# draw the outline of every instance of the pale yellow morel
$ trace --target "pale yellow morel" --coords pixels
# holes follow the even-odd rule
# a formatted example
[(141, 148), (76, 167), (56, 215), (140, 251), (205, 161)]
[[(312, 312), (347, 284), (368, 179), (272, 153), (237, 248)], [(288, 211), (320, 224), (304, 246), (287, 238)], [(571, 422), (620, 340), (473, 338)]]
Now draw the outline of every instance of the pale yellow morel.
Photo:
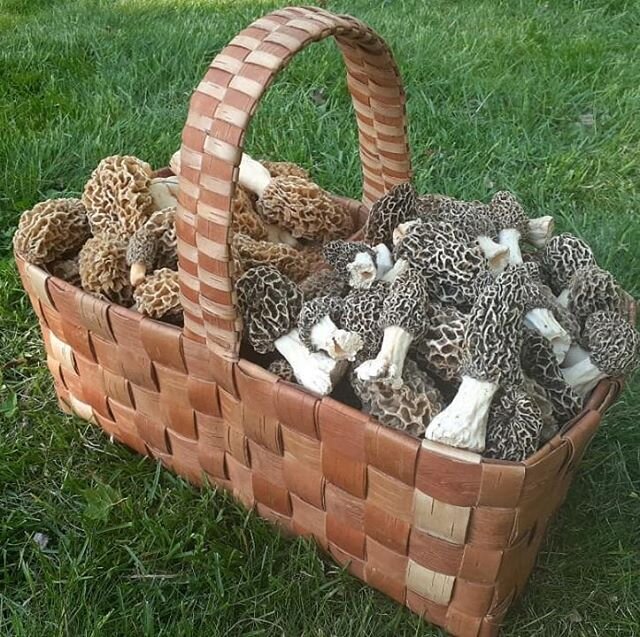
[(293, 176), (273, 177), (262, 193), (257, 203), (258, 211), (267, 223), (274, 224), (290, 232), (295, 239), (319, 240), (326, 241), (350, 236), (354, 230), (352, 217), (347, 209), (334, 201), (320, 186), (304, 178)]
[(127, 307), (131, 306), (133, 299), (133, 291), (129, 279), (129, 269), (126, 262), (127, 241), (111, 234), (90, 238), (84, 245), (79, 254), (79, 270), (82, 288), (91, 294)]
[(183, 311), (180, 301), (179, 280), (178, 272), (166, 268), (162, 268), (147, 276), (143, 282), (134, 289), (135, 306), (137, 311), (151, 318), (178, 324), (182, 321)]
[(152, 174), (152, 169), (147, 163), (135, 157), (115, 155), (106, 158), (101, 161), (85, 185), (82, 200), (86, 208), (93, 236), (110, 234), (127, 238), (143, 225), (155, 208), (154, 201), (150, 190)]
[(267, 241), (269, 237), (267, 226), (257, 212), (249, 192), (239, 184), (237, 184), (231, 206), (232, 216), (231, 230), (235, 234), (241, 233), (248, 236), (257, 241)]
[(292, 162), (280, 161), (272, 161), (262, 160), (261, 163), (269, 172), (272, 177), (291, 176), (299, 177), (310, 181), (310, 175), (308, 171), (302, 167)]
[(89, 224), (85, 207), (79, 199), (69, 198), (47, 200), (37, 204), (31, 209), (21, 215), (18, 228), (13, 238), (14, 249), (18, 255), (30, 263), (37, 265), (45, 264), (59, 259), (66, 255), (76, 253), (84, 243), (91, 235)]
[(276, 268), (279, 272), (295, 282), (300, 282), (308, 276), (314, 260), (314, 254), (304, 252), (294, 247), (281, 243), (273, 243), (265, 241), (257, 241), (242, 233), (234, 234), (231, 244), (231, 253), (239, 275), (258, 265), (270, 265)]
[(72, 258), (55, 261), (47, 265), (47, 269), (52, 275), (69, 283), (77, 287), (81, 287), (81, 281), (79, 269), (79, 255), (77, 255)]

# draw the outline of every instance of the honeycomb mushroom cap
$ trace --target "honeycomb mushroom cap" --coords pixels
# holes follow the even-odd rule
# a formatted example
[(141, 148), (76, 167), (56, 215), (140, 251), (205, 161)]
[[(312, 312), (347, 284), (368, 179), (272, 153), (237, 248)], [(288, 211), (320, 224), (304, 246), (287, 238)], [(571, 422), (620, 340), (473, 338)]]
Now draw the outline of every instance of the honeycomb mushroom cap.
[(451, 223), (443, 221), (423, 220), (412, 224), (394, 249), (394, 258), (397, 262), (403, 260), (412, 267), (420, 271), (428, 282), (430, 293), (434, 300), (461, 307), (469, 307), (478, 295), (478, 278), (488, 272), (486, 260), (479, 247), (469, 242), (468, 237)]
[(339, 324), (342, 311), (341, 302), (339, 298), (327, 296), (322, 296), (309, 300), (305, 300), (298, 317), (297, 325), (301, 341), (309, 348), (313, 350), (313, 345), (311, 341), (311, 333), (312, 329), (322, 317), (327, 316), (336, 324)]
[(315, 271), (311, 274), (300, 283), (300, 288), (306, 301), (321, 296), (329, 296), (344, 297), (350, 290), (346, 279), (338, 273), (332, 269), (323, 269)]
[(415, 362), (408, 360), (404, 371), (405, 381), (401, 388), (393, 389), (390, 385), (380, 382), (373, 382), (361, 381), (354, 372), (350, 374), (350, 381), (355, 393), (362, 403), (364, 411), (368, 413), (382, 424), (405, 432), (417, 437), (423, 435), (427, 426), (433, 417), (441, 411), (444, 402), (441, 393), (434, 385), (428, 374), (419, 369)]
[(344, 277), (348, 277), (348, 267), (353, 261), (358, 253), (365, 253), (370, 256), (374, 264), (376, 260), (376, 254), (372, 248), (363, 242), (339, 240), (334, 240), (324, 244), (323, 249), (323, 254), (326, 261), (339, 274)]
[(299, 282), (308, 277), (313, 262), (312, 255), (291, 246), (280, 243), (273, 243), (266, 241), (257, 241), (242, 233), (234, 234), (231, 244), (231, 253), (240, 274), (258, 265), (270, 265), (295, 282)]
[(381, 281), (375, 281), (371, 288), (365, 289), (354, 289), (342, 300), (342, 313), (340, 321), (340, 328), (359, 334), (363, 341), (363, 347), (359, 355), (359, 360), (364, 360), (375, 354), (379, 350), (382, 343), (383, 330), (380, 323), (384, 301), (389, 291), (389, 285)]
[(493, 219), (498, 229), (515, 229), (525, 238), (528, 233), (528, 218), (522, 207), (513, 194), (507, 191), (498, 191), (492, 198), (488, 207), (489, 213)]
[(303, 178), (292, 176), (284, 176), (272, 178), (258, 201), (258, 210), (264, 220), (288, 230), (294, 238), (303, 238), (311, 240), (328, 240), (347, 237), (353, 232), (353, 221), (348, 210), (334, 201), (325, 191), (316, 184)]
[(565, 381), (551, 345), (548, 340), (535, 331), (525, 328), (523, 335), (524, 336), (520, 356), (523, 370), (526, 375), (538, 383), (545, 391), (552, 408), (554, 418), (558, 423), (563, 424), (575, 417), (582, 409), (584, 400)]
[(640, 333), (619, 314), (615, 312), (605, 311), (598, 311), (589, 316), (584, 327), (584, 335), (591, 359), (597, 368), (608, 376), (628, 376), (640, 365)]
[(430, 309), (429, 323), (424, 337), (417, 341), (415, 347), (417, 360), (425, 365), (431, 373), (448, 382), (459, 383), (463, 357), (465, 332), (468, 316), (454, 307), (435, 304)]
[(446, 197), (442, 197), (437, 208), (435, 213), (438, 218), (451, 223), (471, 238), (482, 236), (493, 238), (497, 236), (498, 230), (494, 217), (490, 214), (488, 206), (479, 201), (462, 201)]
[(478, 380), (516, 387), (522, 385), (522, 371), (520, 363), (520, 352), (523, 339), (521, 325), (528, 299), (532, 292), (532, 281), (525, 265), (512, 265), (503, 273), (497, 277), (493, 285), (486, 287), (472, 306), (467, 323), (462, 374)]
[(294, 329), (303, 303), (302, 293), (296, 284), (273, 267), (261, 265), (246, 271), (236, 282), (237, 303), (244, 322), (244, 336), (258, 353), (266, 353), (274, 350), (274, 341)]
[(597, 311), (619, 312), (623, 310), (623, 304), (622, 290), (612, 274), (605, 270), (596, 266), (580, 268), (576, 271), (569, 282), (568, 310), (574, 315), (580, 325), (584, 325), (588, 317)]
[(47, 264), (47, 269), (52, 275), (65, 281), (77, 287), (81, 287), (81, 282), (79, 268), (79, 258), (77, 254), (74, 258), (60, 260)]
[(182, 306), (180, 302), (180, 281), (178, 273), (168, 268), (161, 268), (146, 278), (133, 292), (133, 297), (136, 302), (136, 310), (141, 313), (152, 318), (168, 320), (173, 323), (180, 323), (179, 319), (182, 315)]
[(79, 254), (79, 269), (82, 287), (88, 292), (127, 307), (132, 304), (133, 292), (129, 279), (129, 269), (126, 262), (127, 242), (121, 238), (107, 234), (107, 235), (90, 238), (84, 245)]
[(301, 178), (306, 180), (310, 180), (310, 175), (308, 171), (302, 167), (292, 162), (280, 161), (270, 161), (264, 160), (260, 162), (269, 172), (272, 177), (292, 176)]
[(398, 276), (391, 285), (388, 294), (384, 300), (380, 324), (383, 329), (390, 326), (396, 326), (401, 327), (409, 333), (414, 339), (421, 338), (427, 330), (429, 322), (429, 293), (427, 284), (425, 279), (419, 271), (409, 268)]
[(542, 251), (541, 256), (542, 265), (549, 279), (550, 287), (557, 296), (563, 289), (567, 288), (573, 275), (580, 269), (586, 267), (592, 267), (597, 265), (592, 251), (588, 244), (580, 238), (568, 233), (563, 233), (550, 238)]
[(251, 196), (247, 189), (237, 183), (231, 205), (232, 219), (231, 229), (234, 234), (239, 233), (244, 234), (257, 241), (264, 241), (268, 240), (269, 236), (266, 225), (262, 219), (258, 214)]
[(67, 255), (78, 251), (91, 234), (85, 208), (80, 200), (71, 198), (65, 199), (51, 199), (37, 204), (31, 209), (21, 215), (18, 228), (13, 238), (14, 249), (18, 255), (30, 263), (40, 265), (57, 260)]
[(524, 460), (531, 455), (538, 449), (543, 423), (542, 414), (534, 398), (530, 396), (521, 388), (509, 388), (499, 393), (493, 400), (489, 414), (489, 421), (486, 434), (486, 444), (483, 456), (491, 458), (519, 462)]
[(286, 359), (282, 358), (278, 358), (270, 363), (268, 367), (268, 371), (286, 381), (293, 383), (298, 383), (293, 369)]
[(129, 237), (143, 225), (154, 209), (154, 202), (150, 190), (152, 170), (148, 164), (132, 156), (124, 156), (114, 155), (102, 160), (85, 185), (82, 200), (86, 208), (93, 236), (108, 234)]
[(392, 238), (394, 229), (400, 224), (416, 217), (417, 194), (412, 184), (407, 182), (394, 187), (372, 205), (364, 229), (364, 241), (371, 246), (383, 243), (390, 248), (394, 247)]

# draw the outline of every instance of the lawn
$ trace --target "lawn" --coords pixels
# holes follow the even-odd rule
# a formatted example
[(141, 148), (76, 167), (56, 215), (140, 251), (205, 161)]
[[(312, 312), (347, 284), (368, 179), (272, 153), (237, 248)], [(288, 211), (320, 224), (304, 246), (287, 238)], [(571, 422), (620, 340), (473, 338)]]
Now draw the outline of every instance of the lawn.
[[(440, 633), (328, 562), (306, 541), (286, 539), (221, 493), (200, 491), (105, 438), (97, 428), (58, 412), (34, 315), (22, 291), (10, 253), (10, 240), (21, 211), (48, 197), (77, 196), (94, 165), (104, 156), (127, 152), (161, 167), (178, 147), (188, 99), (210, 60), (240, 28), (279, 4), (252, 0), (0, 0), (0, 543), (0, 636), (63, 636), (176, 635), (323, 637), (436, 635)], [(593, 246), (600, 264), (613, 272), (630, 292), (640, 297), (640, 3), (622, 0), (578, 2), (403, 0), (328, 0), (328, 9), (352, 13), (374, 26), (391, 43), (407, 86), (415, 181), (420, 190), (486, 200), (497, 189), (513, 189), (532, 214), (554, 214), (560, 229), (579, 233)], [(638, 377), (610, 412), (586, 456), (568, 501), (551, 529), (527, 592), (508, 616), (504, 636), (638, 636), (640, 611), (640, 388)], [(246, 148), (257, 156), (294, 160), (310, 168), (317, 181), (332, 191), (358, 197), (360, 180), (355, 129), (340, 58), (333, 43), (322, 43), (299, 55), (270, 91), (252, 127)]]

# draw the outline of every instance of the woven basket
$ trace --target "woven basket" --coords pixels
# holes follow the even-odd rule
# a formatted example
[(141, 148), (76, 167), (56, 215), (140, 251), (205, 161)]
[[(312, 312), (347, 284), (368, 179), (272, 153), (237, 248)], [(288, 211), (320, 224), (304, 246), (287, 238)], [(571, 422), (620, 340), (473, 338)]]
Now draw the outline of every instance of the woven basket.
[[(371, 29), (351, 17), (337, 16), (317, 8), (288, 8), (271, 13), (243, 31), (216, 57), (193, 96), (183, 134), (178, 224), (182, 300), (185, 310), (185, 328), (180, 329), (145, 318), (135, 312), (95, 298), (16, 257), (22, 280), (40, 322), (50, 369), (62, 409), (101, 426), (109, 435), (197, 484), (207, 480), (227, 489), (259, 514), (295, 534), (308, 535), (359, 578), (453, 634), (468, 637), (496, 635), (508, 607), (525, 586), (550, 518), (562, 503), (586, 447), (621, 386), (619, 381), (601, 381), (582, 413), (530, 459), (520, 463), (485, 460), (478, 455), (421, 441), (380, 425), (365, 414), (327, 397), (321, 398), (281, 380), (238, 355), (241, 332), (230, 276), (228, 236), (230, 209), (245, 132), (262, 94), (291, 57), (311, 42), (334, 36), (343, 55), (358, 125), (365, 206), (410, 176), (403, 87), (388, 47)], [(349, 202), (353, 212), (367, 212), (361, 203)]]

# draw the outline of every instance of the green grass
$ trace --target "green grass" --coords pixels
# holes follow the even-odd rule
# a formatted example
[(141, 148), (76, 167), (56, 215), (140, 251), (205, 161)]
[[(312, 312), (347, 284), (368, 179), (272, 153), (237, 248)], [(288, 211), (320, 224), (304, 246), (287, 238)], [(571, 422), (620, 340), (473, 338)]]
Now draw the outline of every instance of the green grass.
[[(436, 635), (440, 633), (324, 560), (308, 542), (287, 540), (253, 515), (248, 515), (222, 493), (198, 490), (108, 440), (96, 428), (58, 413), (34, 317), (22, 291), (8, 249), (20, 212), (47, 197), (76, 194), (99, 159), (113, 153), (133, 153), (160, 167), (178, 146), (189, 96), (214, 54), (242, 27), (277, 4), (252, 0), (146, 0), (92, 1), (0, 0), (0, 373), (0, 636), (204, 635), (313, 637)], [(640, 6), (634, 1), (536, 2), (386, 0), (328, 1), (328, 8), (355, 14), (376, 27), (391, 43), (408, 88), (411, 138), (418, 188), (470, 198), (486, 198), (498, 188), (514, 189), (532, 214), (553, 213), (562, 229), (577, 232), (591, 243), (602, 266), (611, 269), (631, 293), (640, 296), (640, 149)], [(610, 413), (588, 453), (564, 509), (552, 527), (526, 594), (509, 615), (505, 636), (637, 636), (640, 607), (640, 385), (636, 379)], [(294, 160), (310, 167), (319, 183), (335, 192), (358, 196), (359, 176), (355, 127), (339, 57), (332, 43), (322, 43), (300, 55), (271, 90), (252, 127), (247, 146), (255, 155)], [(43, 549), (34, 538), (38, 532), (49, 540)], [(319, 105), (313, 97), (320, 89), (326, 97)]]

